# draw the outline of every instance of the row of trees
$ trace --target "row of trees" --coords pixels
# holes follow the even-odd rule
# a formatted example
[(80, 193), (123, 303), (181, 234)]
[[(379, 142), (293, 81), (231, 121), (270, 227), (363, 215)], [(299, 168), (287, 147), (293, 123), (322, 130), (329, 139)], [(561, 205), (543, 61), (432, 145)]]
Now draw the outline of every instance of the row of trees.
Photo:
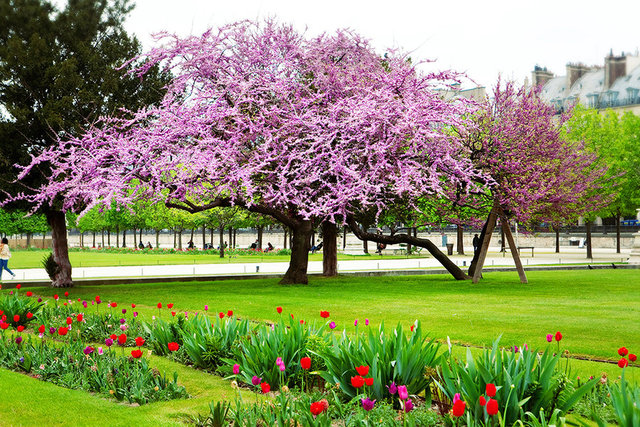
[[(270, 22), (241, 22), (186, 39), (165, 35), (161, 47), (127, 62), (129, 71), (126, 80), (154, 86), (169, 79), (163, 97), (119, 103), (130, 109), (106, 115), (82, 132), (69, 125), (67, 134), (48, 139), (49, 146), (22, 168), (18, 177), (22, 190), (5, 199), (5, 203), (26, 203), (47, 213), (54, 237), (54, 256), (65, 272), (54, 282), (54, 286), (70, 286), (70, 266), (65, 258), (64, 224), (50, 219), (65, 210), (76, 210), (86, 215), (107, 208), (119, 213), (144, 201), (150, 209), (175, 208), (194, 213), (234, 207), (279, 222), (293, 232), (291, 265), (281, 283), (307, 283), (306, 269), (312, 231), (319, 227), (323, 233), (325, 274), (336, 274), (338, 227), (346, 223), (359, 238), (382, 243), (404, 243), (425, 247), (458, 279), (469, 278), (430, 241), (415, 237), (415, 230), (396, 228), (395, 224), (486, 224), (482, 236), (489, 236), (498, 216), (505, 225), (514, 220), (523, 225), (541, 221), (565, 222), (607, 205), (612, 194), (603, 191), (611, 180), (605, 166), (596, 163), (596, 155), (579, 141), (564, 137), (559, 128), (570, 116), (554, 117), (554, 112), (538, 98), (538, 91), (499, 83), (492, 99), (480, 104), (462, 99), (447, 100), (441, 90), (455, 87), (463, 77), (453, 72), (422, 73), (403, 52), (393, 51), (380, 57), (360, 35), (346, 31), (310, 38), (288, 26)], [(370, 226), (391, 225), (391, 234), (369, 233)], [(127, 10), (118, 8), (119, 19)], [(474, 266), (482, 263), (482, 254)]]

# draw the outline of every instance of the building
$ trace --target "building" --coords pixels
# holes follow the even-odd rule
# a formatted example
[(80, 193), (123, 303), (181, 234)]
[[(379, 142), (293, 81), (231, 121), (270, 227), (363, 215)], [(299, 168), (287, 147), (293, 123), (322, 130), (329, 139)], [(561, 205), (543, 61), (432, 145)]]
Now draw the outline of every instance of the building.
[(544, 67), (536, 66), (532, 72), (532, 81), (534, 85), (542, 85), (541, 97), (561, 111), (572, 105), (579, 103), (591, 108), (620, 110), (620, 112), (631, 111), (640, 116), (640, 56), (638, 52), (634, 55), (623, 53), (618, 57), (611, 52), (604, 58), (604, 65), (594, 65), (590, 66), (580, 63), (567, 63), (566, 72), (564, 76), (556, 76)]

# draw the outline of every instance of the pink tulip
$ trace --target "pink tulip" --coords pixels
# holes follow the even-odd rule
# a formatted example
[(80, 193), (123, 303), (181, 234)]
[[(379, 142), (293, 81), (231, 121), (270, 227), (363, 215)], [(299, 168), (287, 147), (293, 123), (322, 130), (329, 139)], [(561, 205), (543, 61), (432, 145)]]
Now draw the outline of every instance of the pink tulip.
[(397, 389), (398, 395), (401, 400), (403, 400), (407, 399), (408, 395), (408, 392), (406, 386), (402, 385), (400, 386), (398, 386)]

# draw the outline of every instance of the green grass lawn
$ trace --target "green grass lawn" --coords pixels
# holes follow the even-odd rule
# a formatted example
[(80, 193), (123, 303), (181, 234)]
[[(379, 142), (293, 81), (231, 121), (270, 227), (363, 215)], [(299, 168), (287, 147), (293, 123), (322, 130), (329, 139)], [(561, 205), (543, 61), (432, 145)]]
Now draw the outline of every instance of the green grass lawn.
[[(120, 253), (92, 252), (79, 252), (71, 251), (69, 255), (72, 266), (77, 267), (133, 266), (140, 265), (162, 265), (195, 264), (242, 263), (269, 262), (290, 262), (290, 255), (267, 255), (263, 256), (253, 255), (237, 256), (221, 258), (217, 255), (183, 254), (160, 254), (130, 253), (124, 254)], [(14, 250), (10, 263), (10, 269), (42, 268), (42, 259), (51, 252), (44, 250)], [(347, 260), (370, 259), (376, 255), (348, 255), (338, 254), (338, 260)], [(322, 261), (322, 253), (309, 254), (309, 261)], [(407, 256), (384, 255), (384, 259), (407, 259)], [(423, 258), (427, 255), (413, 255), (408, 258)]]
[[(444, 275), (361, 278), (341, 277), (332, 279), (312, 278), (309, 286), (280, 286), (277, 279), (123, 285), (79, 286), (70, 290), (70, 298), (92, 300), (97, 294), (105, 301), (117, 301), (119, 309), (135, 304), (143, 319), (158, 314), (157, 303), (175, 303), (174, 310), (202, 313), (205, 303), (210, 307), (209, 315), (232, 309), (235, 315), (260, 320), (277, 320), (276, 306), (283, 306), (283, 315), (320, 323), (319, 310), (328, 310), (339, 329), (354, 330), (353, 321), (358, 318), (361, 331), (366, 317), (374, 328), (384, 321), (387, 328), (400, 322), (407, 328), (417, 318), (430, 335), (444, 342), (448, 336), (454, 342), (477, 346), (488, 345), (501, 334), (504, 346), (526, 343), (532, 348), (547, 348), (546, 334), (561, 331), (564, 336), (561, 345), (574, 354), (617, 361), (617, 348), (625, 345), (631, 352), (640, 353), (640, 274), (634, 270), (579, 271), (530, 272), (528, 285), (519, 284), (515, 273), (486, 272), (482, 283), (457, 282)], [(164, 358), (152, 357), (152, 361), (161, 371), (178, 372), (180, 381), (193, 398), (133, 407), (82, 392), (68, 390), (15, 373), (0, 370), (0, 382), (3, 390), (20, 390), (20, 392), (5, 392), (0, 400), (0, 425), (100, 425), (170, 425), (180, 423), (184, 414), (207, 413), (210, 400), (234, 400), (234, 392), (223, 379), (172, 362)], [(621, 370), (614, 364), (571, 360), (571, 376), (600, 376), (604, 371), (611, 378), (617, 378)], [(36, 295), (50, 296), (63, 291), (44, 288), (30, 288)], [(629, 380), (640, 381), (640, 369), (634, 368), (627, 373)], [(454, 346), (455, 355), (464, 356), (465, 348)], [(75, 410), (60, 414), (61, 405)], [(169, 312), (164, 308), (161, 316), (167, 320)]]

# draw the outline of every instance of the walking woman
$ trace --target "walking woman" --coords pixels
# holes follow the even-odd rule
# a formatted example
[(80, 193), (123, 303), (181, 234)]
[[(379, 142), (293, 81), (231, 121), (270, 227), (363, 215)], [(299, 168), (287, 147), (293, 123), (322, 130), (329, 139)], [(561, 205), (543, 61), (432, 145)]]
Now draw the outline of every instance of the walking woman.
[(8, 243), (8, 240), (5, 236), (0, 244), (0, 281), (2, 277), (3, 270), (5, 270), (11, 274), (12, 278), (15, 278), (15, 274), (8, 268), (8, 262), (11, 257), (11, 254)]

